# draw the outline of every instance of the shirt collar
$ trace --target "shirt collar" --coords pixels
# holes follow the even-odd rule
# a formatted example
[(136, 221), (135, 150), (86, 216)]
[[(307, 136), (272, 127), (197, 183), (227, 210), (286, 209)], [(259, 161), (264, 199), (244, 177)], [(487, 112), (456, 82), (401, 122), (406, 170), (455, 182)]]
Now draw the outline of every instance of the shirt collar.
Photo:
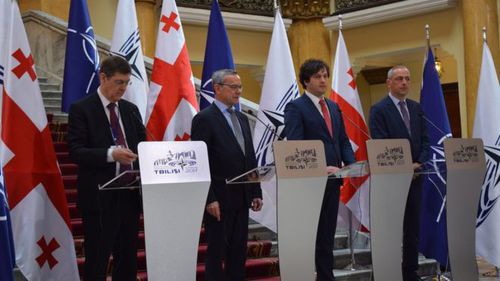
[[(228, 106), (223, 103), (220, 101), (216, 99), (214, 99), (215, 106), (216, 105), (219, 109), (220, 111), (224, 113), (227, 112)], [(232, 107), (233, 109), (235, 108), (233, 107)]]
[(319, 104), (320, 100), (323, 99), (323, 95), (321, 98), (314, 95), (306, 90), (305, 89), (305, 94), (312, 100), (314, 104)]
[[(103, 95), (101, 90), (100, 87), (97, 90), (97, 92), (102, 104), (103, 104), (104, 108), (107, 108), (108, 104), (112, 103)], [(118, 107), (118, 102), (116, 102), (116, 107)]]
[[(399, 102), (402, 101), (393, 96), (391, 92), (389, 92), (389, 96), (393, 102), (396, 106), (399, 106)], [(406, 103), (406, 98), (404, 98), (403, 101), (404, 102)]]

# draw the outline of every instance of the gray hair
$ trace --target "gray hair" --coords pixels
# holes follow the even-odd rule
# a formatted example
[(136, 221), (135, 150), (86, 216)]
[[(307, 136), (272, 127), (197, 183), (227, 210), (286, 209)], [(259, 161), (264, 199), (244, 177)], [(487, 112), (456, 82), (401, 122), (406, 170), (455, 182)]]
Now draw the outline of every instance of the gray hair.
[(398, 69), (404, 69), (408, 70), (409, 73), (409, 69), (406, 66), (402, 65), (397, 65), (395, 66), (394, 66), (390, 69), (389, 70), (387, 74), (387, 79), (391, 79), (393, 75), (393, 72)]
[(222, 69), (215, 71), (212, 75), (211, 80), (212, 78), (212, 85), (225, 83), (224, 82), (224, 78), (227, 76), (238, 75), (238, 74), (235, 70), (231, 69)]

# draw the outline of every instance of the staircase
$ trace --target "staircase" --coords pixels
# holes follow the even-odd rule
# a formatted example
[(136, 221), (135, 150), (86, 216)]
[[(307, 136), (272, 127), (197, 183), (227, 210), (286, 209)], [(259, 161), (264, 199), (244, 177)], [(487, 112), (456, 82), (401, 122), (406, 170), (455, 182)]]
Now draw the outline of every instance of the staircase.
[[(61, 98), (61, 90), (60, 85), (49, 83), (45, 78), (40, 78), (40, 84), (54, 143), (55, 150), (62, 174), (70, 213), (72, 231), (75, 243), (78, 266), (81, 276), (83, 272), (84, 255), (83, 250), (83, 228), (81, 216), (76, 206), (76, 183), (78, 167), (70, 159), (66, 142), (67, 120), (67, 114), (60, 112)], [(260, 281), (275, 281), (280, 280), (279, 275), (278, 253), (276, 235), (255, 222), (250, 221), (246, 268), (247, 280)], [(339, 231), (335, 238), (335, 269), (334, 273), (338, 281), (346, 280), (367, 281), (372, 280), (371, 261), (371, 254), (369, 249), (355, 249), (356, 261), (359, 269), (350, 270), (351, 256), (348, 246), (348, 234)], [(139, 235), (138, 264), (137, 280), (147, 280), (145, 246), (144, 239), (143, 222), (141, 216), (141, 226)], [(196, 271), (197, 281), (203, 281), (205, 272), (204, 261), (207, 247), (205, 242), (204, 229), (200, 228), (200, 241), (198, 249), (198, 265)], [(422, 258), (420, 264), (421, 276), (433, 275), (437, 269), (435, 261)], [(111, 272), (112, 261), (109, 271)]]

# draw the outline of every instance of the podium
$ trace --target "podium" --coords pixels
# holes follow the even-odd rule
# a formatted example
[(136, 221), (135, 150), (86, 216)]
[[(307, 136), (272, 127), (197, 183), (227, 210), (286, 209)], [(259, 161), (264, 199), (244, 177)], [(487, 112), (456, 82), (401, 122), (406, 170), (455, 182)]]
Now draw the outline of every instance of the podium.
[(402, 280), (402, 271), (401, 267), (402, 255), (403, 220), (406, 203), (413, 174), (412, 160), (410, 146), (408, 140), (404, 139), (367, 140), (368, 159), (370, 170), (370, 222), (373, 276), (375, 280), (388, 280), (395, 281)]
[(141, 142), (138, 147), (140, 167), (142, 182), (142, 192), (144, 215), (144, 226), (146, 241), (146, 248), (148, 280), (191, 281), (196, 279), (197, 257), (200, 229), (210, 182), (210, 174), (206, 143), (199, 141), (189, 142)]
[(276, 169), (277, 195), (277, 219), (278, 247), (281, 281), (315, 281), (315, 248), (316, 236), (320, 213), (327, 180), (324, 146), (321, 141), (277, 141), (273, 143)]
[(482, 185), (486, 170), (485, 158), (483, 144), (480, 139), (446, 139), (444, 142), (444, 147), (447, 170), (447, 225), (449, 256), (453, 280), (458, 281), (469, 281), (478, 280), (478, 273), (475, 250), (476, 216)]

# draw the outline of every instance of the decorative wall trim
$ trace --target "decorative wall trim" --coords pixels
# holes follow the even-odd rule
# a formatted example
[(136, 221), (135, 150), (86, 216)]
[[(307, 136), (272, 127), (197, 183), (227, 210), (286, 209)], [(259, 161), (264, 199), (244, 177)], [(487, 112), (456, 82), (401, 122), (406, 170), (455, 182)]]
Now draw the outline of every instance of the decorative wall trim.
[[(343, 28), (346, 29), (390, 21), (394, 20), (438, 11), (455, 7), (457, 0), (406, 0), (408, 1), (403, 1), (352, 12), (348, 13), (342, 15)], [(338, 30), (339, 16), (335, 15), (323, 19), (326, 28), (330, 30)]]
[[(256, 31), (264, 31), (271, 32), (274, 25), (274, 17), (263, 16), (226, 12), (222, 12), (222, 14), (226, 28)], [(210, 10), (199, 9), (184, 7), (178, 7), (181, 18), (183, 24), (189, 24), (203, 26), (208, 26)], [(290, 26), (293, 21), (289, 19), (283, 19), (286, 29)]]

